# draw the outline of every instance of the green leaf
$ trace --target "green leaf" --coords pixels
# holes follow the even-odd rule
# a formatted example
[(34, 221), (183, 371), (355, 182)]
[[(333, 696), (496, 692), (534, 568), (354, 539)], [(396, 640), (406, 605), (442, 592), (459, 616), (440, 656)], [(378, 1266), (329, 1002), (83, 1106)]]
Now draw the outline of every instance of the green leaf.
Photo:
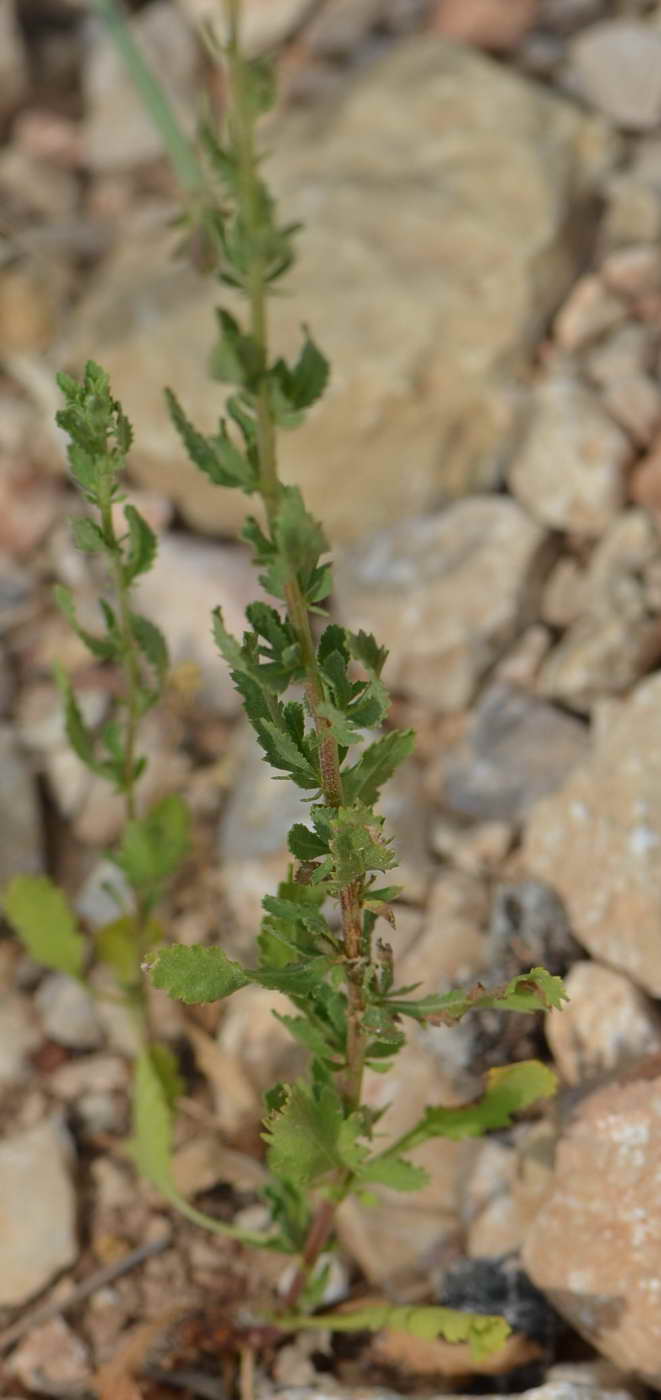
[(217, 309), (216, 314), (219, 327), (219, 338), (212, 352), (210, 363), (211, 377), (219, 381), (238, 385), (246, 390), (254, 388), (263, 368), (263, 355), (260, 347), (252, 336), (244, 333), (233, 316), (226, 309)]
[(167, 644), (161, 631), (150, 619), (140, 614), (130, 613), (130, 619), (131, 631), (140, 650), (145, 659), (155, 672), (160, 687), (168, 670), (169, 660)]
[(386, 1328), (406, 1332), (427, 1341), (440, 1337), (452, 1343), (466, 1342), (470, 1347), (473, 1360), (480, 1361), (494, 1354), (503, 1346), (511, 1330), (504, 1318), (486, 1314), (475, 1314), (436, 1306), (402, 1305), (379, 1303), (340, 1312), (310, 1316), (290, 1316), (278, 1317), (278, 1326), (291, 1330), (301, 1330), (319, 1327), (338, 1332), (380, 1331)]
[(300, 1083), (285, 1087), (280, 1105), (265, 1120), (263, 1137), (269, 1146), (268, 1163), (273, 1175), (301, 1186), (315, 1184), (339, 1167), (353, 1168), (359, 1165), (365, 1152), (357, 1143), (363, 1128), (358, 1114), (345, 1119), (341, 1099), (332, 1085), (325, 1085), (318, 1096), (306, 1086)]
[(73, 540), (76, 547), (82, 551), (89, 553), (96, 553), (106, 550), (107, 546), (102, 530), (96, 523), (87, 517), (81, 516), (73, 519), (71, 523)]
[(165, 1046), (153, 1046), (142, 1050), (136, 1060), (134, 1074), (132, 1155), (140, 1171), (182, 1215), (206, 1230), (236, 1239), (256, 1247), (272, 1248), (278, 1241), (273, 1237), (228, 1225), (195, 1209), (180, 1195), (173, 1182), (171, 1166), (173, 1127), (173, 1099), (177, 1089), (177, 1076), (171, 1055)]
[(414, 730), (393, 730), (369, 745), (355, 764), (342, 773), (346, 803), (358, 800), (370, 806), (377, 800), (381, 788), (413, 750), (415, 741)]
[(255, 490), (257, 483), (257, 474), (251, 460), (236, 447), (229, 437), (224, 423), (220, 422), (218, 434), (214, 437), (206, 437), (193, 427), (173, 392), (166, 388), (165, 394), (170, 416), (191, 461), (216, 484), (228, 487), (237, 487), (248, 494)]
[(131, 885), (138, 889), (158, 888), (166, 880), (176, 873), (188, 853), (190, 841), (190, 814), (184, 801), (177, 794), (171, 794), (155, 804), (144, 817), (129, 821), (125, 827), (118, 853), (114, 857)]
[(80, 977), (85, 957), (85, 939), (78, 930), (74, 915), (63, 893), (46, 876), (18, 875), (11, 880), (2, 897), (2, 907), (6, 917), (34, 959), (45, 965), (76, 977)]
[(129, 530), (128, 555), (123, 569), (124, 583), (129, 586), (139, 575), (149, 571), (154, 563), (158, 546), (157, 536), (136, 508), (131, 505), (125, 505), (124, 514)]
[(425, 1169), (410, 1162), (398, 1155), (385, 1155), (366, 1162), (361, 1168), (358, 1177), (358, 1184), (377, 1183), (401, 1192), (417, 1191), (429, 1184), (429, 1174)]
[(123, 916), (95, 930), (94, 937), (98, 959), (112, 969), (119, 982), (129, 986), (139, 981), (141, 952), (145, 947), (161, 940), (164, 932), (156, 920), (150, 920), (145, 928), (137, 929), (135, 916), (131, 914)]
[[(109, 627), (106, 637), (100, 637), (81, 627), (78, 621), (74, 600), (70, 589), (58, 583), (53, 590), (53, 596), (57, 606), (77, 635), (92, 654), (100, 660), (109, 660), (116, 659), (118, 651), (118, 640), (116, 634)], [(101, 606), (107, 621), (109, 621), (104, 609), (102, 600)]]
[(394, 997), (389, 999), (390, 1008), (397, 1013), (438, 1024), (453, 1024), (471, 1011), (493, 1008), (512, 1012), (532, 1013), (561, 1007), (568, 998), (562, 979), (551, 974), (545, 968), (537, 967), (518, 975), (508, 983), (488, 989), (478, 983), (470, 989), (454, 989), (440, 996), (431, 996), (408, 1002)]
[(305, 329), (304, 344), (296, 362), (290, 368), (282, 358), (277, 361), (270, 372), (273, 408), (276, 420), (282, 427), (295, 426), (302, 420), (305, 410), (322, 396), (329, 378), (329, 363)]
[(150, 968), (150, 975), (154, 986), (166, 991), (170, 996), (187, 1004), (197, 1004), (218, 1001), (230, 995), (239, 988), (248, 984), (252, 978), (238, 963), (228, 958), (221, 948), (194, 945), (165, 947), (159, 951)]
[(315, 832), (310, 830), (301, 823), (295, 823), (290, 829), (288, 836), (288, 846), (291, 853), (299, 860), (303, 862), (315, 861), (324, 856), (328, 853), (328, 845)]
[(551, 1097), (557, 1090), (557, 1079), (553, 1071), (539, 1061), (531, 1060), (493, 1069), (488, 1073), (486, 1091), (482, 1098), (470, 1104), (455, 1108), (434, 1107), (428, 1108), (419, 1123), (393, 1146), (392, 1151), (408, 1151), (413, 1147), (432, 1138), (442, 1137), (458, 1140), (482, 1135), (490, 1131), (509, 1127), (515, 1114), (544, 1098)]
[(382, 819), (360, 803), (353, 807), (342, 807), (337, 809), (331, 821), (330, 859), (328, 872), (337, 887), (343, 887), (373, 871), (385, 872), (397, 863), (390, 844), (382, 835)]
[(387, 648), (379, 647), (373, 635), (362, 630), (356, 634), (348, 632), (346, 634), (346, 643), (353, 658), (361, 663), (368, 673), (380, 677), (388, 654)]

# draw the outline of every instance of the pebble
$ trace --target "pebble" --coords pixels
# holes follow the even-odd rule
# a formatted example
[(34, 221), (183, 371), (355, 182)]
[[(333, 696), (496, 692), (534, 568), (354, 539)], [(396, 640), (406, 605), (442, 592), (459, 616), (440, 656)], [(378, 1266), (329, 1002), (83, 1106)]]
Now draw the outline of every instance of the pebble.
[(23, 1080), (27, 1076), (29, 1069), (28, 1057), (40, 1044), (41, 1036), (28, 1000), (15, 993), (0, 993), (0, 1085), (6, 1088)]
[(658, 1173), (661, 1148), (661, 1061), (658, 1054), (575, 1105), (559, 1144), (551, 1189), (527, 1235), (522, 1260), (534, 1283), (566, 1320), (606, 1358), (657, 1388), (661, 1385), (661, 1317), (657, 1285), (661, 1243), (661, 1222), (658, 1209)]
[(565, 981), (569, 1002), (562, 1012), (554, 1010), (546, 1015), (545, 1033), (556, 1064), (564, 1080), (573, 1085), (612, 1070), (624, 1068), (649, 1055), (661, 1052), (661, 1017), (651, 1001), (622, 974), (595, 962), (581, 960), (573, 965)]
[(606, 207), (600, 228), (600, 239), (604, 249), (615, 249), (643, 242), (657, 240), (661, 232), (661, 194), (652, 187), (637, 180), (629, 173), (622, 174), (618, 172), (610, 177), (605, 184)]
[(402, 985), (418, 984), (421, 996), (447, 990), (457, 979), (478, 977), (486, 964), (486, 928), (488, 913), (488, 901), (484, 883), (474, 876), (459, 871), (447, 870), (438, 875), (432, 886), (420, 933), (396, 963), (396, 981)]
[(655, 243), (643, 242), (610, 252), (602, 261), (600, 272), (606, 284), (615, 292), (634, 299), (657, 293), (661, 288), (661, 251)]
[(572, 769), (587, 756), (589, 741), (585, 725), (544, 701), (521, 690), (499, 683), (486, 688), (474, 713), (467, 737), (444, 761), (440, 800), (449, 811), (481, 821), (517, 822), (537, 800), (562, 786)]
[(571, 353), (581, 349), (620, 323), (627, 314), (622, 301), (606, 287), (598, 275), (589, 273), (578, 280), (557, 315), (553, 324), (554, 337), (561, 348)]
[(602, 113), (623, 128), (633, 131), (643, 131), (655, 128), (661, 120), (661, 34), (643, 21), (622, 18), (605, 20), (588, 27), (570, 41), (569, 51), (571, 76), (581, 94)]
[(607, 414), (597, 397), (570, 376), (556, 374), (541, 383), (534, 393), (530, 422), (508, 471), (508, 481), (514, 496), (537, 520), (548, 527), (592, 537), (601, 535), (618, 513), (624, 497), (624, 469), (632, 452), (628, 439)]
[(658, 931), (661, 914), (661, 869), (657, 852), (661, 844), (661, 676), (656, 675), (640, 683), (633, 692), (597, 730), (591, 761), (576, 770), (562, 790), (539, 803), (530, 815), (521, 857), (529, 873), (550, 883), (565, 902), (576, 938), (595, 958), (623, 972), (652, 996), (661, 996), (661, 968), (658, 955)]
[(339, 612), (352, 628), (363, 627), (378, 636), (391, 652), (384, 675), (389, 684), (439, 710), (460, 710), (469, 703), (482, 676), (503, 651), (523, 621), (533, 612), (548, 558), (546, 536), (517, 503), (502, 497), (477, 496), (457, 502), (436, 516), (408, 521), (374, 537), (366, 547), (339, 559), (335, 573)]
[(0, 1253), (3, 1262), (0, 1277), (0, 1306), (18, 1306), (43, 1289), (57, 1273), (74, 1263), (77, 1256), (75, 1195), (70, 1173), (68, 1144), (58, 1119), (51, 1118), (0, 1141), (0, 1199), (2, 1206), (0, 1221)]
[(92, 1379), (90, 1362), (86, 1347), (77, 1334), (59, 1317), (31, 1330), (27, 1336), (12, 1353), (9, 1365), (10, 1373), (28, 1389), (39, 1395), (51, 1396), (64, 1394), (72, 1400), (87, 1393)]
[(576, 559), (570, 556), (563, 556), (557, 563), (549, 575), (541, 601), (541, 613), (544, 621), (553, 627), (564, 629), (572, 624), (580, 616), (585, 600), (585, 573)]
[(0, 889), (15, 875), (21, 873), (39, 873), (43, 863), (41, 819), (35, 786), (12, 727), (6, 723), (0, 725), (0, 787), (3, 797), (0, 815)]
[(74, 1049), (89, 1049), (98, 1047), (102, 1040), (102, 1032), (93, 998), (83, 985), (63, 973), (54, 972), (48, 974), (41, 983), (36, 994), (35, 1001), (46, 1034), (55, 1042)]
[(539, 0), (508, 0), (507, 5), (503, 5), (501, 0), (436, 0), (432, 18), (432, 27), (450, 38), (501, 53), (510, 52), (516, 48), (533, 24), (537, 14)]

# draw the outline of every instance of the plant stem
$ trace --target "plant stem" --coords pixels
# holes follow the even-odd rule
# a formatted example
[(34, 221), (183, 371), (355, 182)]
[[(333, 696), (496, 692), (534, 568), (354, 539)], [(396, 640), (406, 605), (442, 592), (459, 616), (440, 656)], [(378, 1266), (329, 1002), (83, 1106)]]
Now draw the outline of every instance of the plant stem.
[[(261, 363), (265, 372), (269, 360), (268, 290), (260, 244), (260, 192), (254, 136), (255, 118), (245, 80), (245, 62), (240, 51), (240, 0), (226, 0), (229, 32), (228, 57), (230, 121), (239, 161), (240, 214), (251, 259), (247, 281), (251, 334), (260, 351)], [(347, 1110), (353, 1112), (360, 1104), (366, 1045), (366, 1037), (362, 1022), (364, 1013), (361, 954), (362, 934), (361, 882), (353, 880), (340, 894), (347, 1001), (346, 1069), (343, 1074), (342, 1091)], [(320, 710), (325, 694), (317, 661), (309, 611), (295, 571), (291, 571), (285, 587), (287, 613), (299, 643), (305, 678), (306, 701), (318, 736), (322, 794), (326, 805), (336, 808), (343, 804), (344, 797), (337, 743), (329, 722)], [(264, 376), (256, 394), (257, 442), (260, 471), (260, 491), (271, 530), (276, 520), (282, 488), (278, 473), (275, 429), (267, 382)], [(331, 1234), (338, 1204), (349, 1187), (350, 1174), (343, 1172), (333, 1198), (322, 1202), (314, 1217), (287, 1300), (288, 1307), (298, 1299)]]

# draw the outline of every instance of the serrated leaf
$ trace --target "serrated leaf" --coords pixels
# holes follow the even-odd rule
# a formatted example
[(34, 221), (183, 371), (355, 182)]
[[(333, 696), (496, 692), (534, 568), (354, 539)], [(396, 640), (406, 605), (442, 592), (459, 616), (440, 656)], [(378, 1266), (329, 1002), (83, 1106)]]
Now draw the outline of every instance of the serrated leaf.
[(129, 529), (128, 552), (123, 569), (124, 583), (129, 586), (140, 575), (150, 570), (156, 557), (158, 545), (157, 536), (137, 509), (129, 504), (124, 507), (124, 516)]
[(169, 663), (169, 658), (167, 644), (161, 631), (150, 619), (140, 614), (130, 613), (130, 620), (131, 630), (141, 652), (145, 659), (155, 672), (159, 685), (163, 682)]
[(73, 519), (71, 525), (73, 542), (77, 548), (84, 552), (91, 553), (103, 552), (107, 547), (103, 532), (97, 524), (87, 517), (81, 516)]
[(318, 1182), (339, 1167), (350, 1166), (361, 1157), (363, 1150), (355, 1151), (362, 1128), (357, 1114), (345, 1120), (341, 1101), (333, 1086), (326, 1085), (317, 1097), (303, 1083), (286, 1087), (280, 1106), (268, 1116), (265, 1122), (263, 1136), (269, 1147), (268, 1160), (270, 1169), (276, 1177), (286, 1179), (299, 1186), (311, 1185)]
[(187, 806), (178, 795), (172, 794), (155, 803), (144, 817), (131, 820), (126, 824), (118, 851), (114, 858), (133, 887), (139, 889), (158, 889), (162, 883), (176, 873), (188, 852), (190, 840), (190, 816)]
[(2, 897), (2, 907), (6, 917), (34, 959), (44, 965), (78, 978), (81, 973), (85, 956), (85, 939), (78, 929), (73, 912), (63, 893), (46, 876), (18, 875), (11, 880)]
[(219, 336), (210, 356), (210, 372), (212, 377), (218, 381), (237, 385), (246, 389), (254, 388), (263, 368), (263, 355), (260, 347), (253, 336), (243, 332), (235, 318), (225, 309), (218, 309), (216, 313), (219, 331)]
[(290, 829), (288, 836), (288, 846), (291, 853), (299, 860), (303, 862), (315, 861), (324, 856), (328, 853), (328, 846), (315, 832), (310, 830), (301, 823), (295, 823)]
[(467, 1105), (455, 1108), (434, 1107), (428, 1108), (419, 1123), (393, 1146), (392, 1150), (399, 1152), (408, 1151), (413, 1147), (432, 1138), (443, 1137), (458, 1140), (483, 1135), (487, 1132), (509, 1127), (515, 1115), (538, 1101), (552, 1096), (557, 1090), (557, 1078), (553, 1071), (539, 1061), (531, 1060), (493, 1069), (487, 1075), (486, 1090), (481, 1099)]
[(370, 806), (377, 800), (381, 788), (390, 778), (399, 766), (411, 753), (414, 747), (415, 735), (413, 730), (392, 730), (367, 747), (356, 763), (342, 773), (346, 803), (358, 800)]
[[(116, 658), (118, 649), (117, 637), (109, 630), (105, 637), (96, 636), (80, 626), (77, 616), (73, 596), (70, 589), (60, 584), (55, 584), (53, 591), (53, 596), (57, 606), (76, 634), (92, 654), (100, 660), (110, 660)], [(100, 600), (102, 609), (105, 616), (104, 600)]]
[(346, 632), (346, 643), (353, 658), (361, 663), (368, 673), (380, 677), (383, 667), (388, 656), (388, 649), (378, 645), (374, 636), (361, 629), (357, 634)]
[(237, 487), (249, 494), (255, 489), (257, 482), (256, 472), (250, 458), (244, 455), (232, 442), (224, 425), (220, 423), (218, 435), (210, 438), (199, 432), (190, 422), (177, 398), (171, 390), (166, 389), (165, 394), (170, 416), (190, 459), (214, 484), (230, 487)]
[(187, 1004), (198, 1004), (212, 1002), (223, 999), (250, 982), (251, 977), (238, 963), (228, 958), (221, 948), (201, 945), (183, 946), (178, 945), (162, 948), (150, 966), (150, 976), (154, 986), (167, 992), (170, 996)]
[(288, 366), (282, 358), (277, 361), (270, 372), (271, 401), (275, 419), (280, 426), (293, 427), (302, 421), (305, 410), (320, 398), (326, 387), (329, 375), (329, 364), (306, 330), (302, 349), (294, 365)]
[(406, 1332), (420, 1338), (431, 1340), (442, 1337), (450, 1343), (468, 1342), (474, 1360), (480, 1361), (492, 1355), (503, 1346), (511, 1330), (508, 1323), (501, 1317), (485, 1314), (476, 1314), (435, 1306), (403, 1305), (379, 1303), (340, 1312), (307, 1316), (286, 1316), (278, 1319), (278, 1326), (292, 1330), (320, 1327), (339, 1332), (379, 1331), (389, 1329)]
[(453, 1024), (471, 1011), (490, 1008), (527, 1014), (561, 1007), (568, 998), (562, 979), (551, 974), (545, 968), (537, 967), (518, 975), (508, 983), (486, 989), (480, 982), (468, 989), (454, 989), (440, 996), (431, 996), (408, 1002), (395, 997), (388, 1000), (393, 1011), (436, 1024)]

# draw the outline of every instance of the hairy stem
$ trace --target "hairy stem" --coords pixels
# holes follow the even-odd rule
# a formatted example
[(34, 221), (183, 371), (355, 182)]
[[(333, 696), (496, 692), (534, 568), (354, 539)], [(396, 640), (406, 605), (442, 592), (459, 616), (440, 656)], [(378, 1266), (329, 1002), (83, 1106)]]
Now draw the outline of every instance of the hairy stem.
[[(228, 55), (230, 119), (239, 161), (240, 212), (250, 257), (247, 285), (252, 336), (259, 348), (262, 367), (267, 369), (269, 356), (268, 290), (260, 244), (260, 193), (254, 137), (255, 119), (245, 81), (245, 66), (240, 49), (240, 0), (226, 0), (229, 29)], [(347, 998), (346, 1069), (343, 1074), (342, 1092), (348, 1109), (354, 1111), (360, 1102), (367, 1039), (362, 1026), (363, 1010), (361, 951), (362, 931), (361, 884), (356, 880), (345, 887), (340, 895)], [(324, 699), (324, 689), (317, 661), (309, 611), (295, 571), (291, 571), (285, 588), (288, 617), (298, 639), (305, 676), (306, 701), (318, 736), (322, 794), (328, 807), (341, 807), (344, 799), (338, 748), (328, 719), (319, 711)], [(263, 378), (256, 395), (257, 439), (260, 470), (260, 490), (271, 529), (276, 519), (282, 489), (278, 473), (275, 429), (267, 380)], [(315, 1215), (288, 1298), (289, 1307), (298, 1299), (332, 1232), (338, 1200), (336, 1191), (333, 1199), (324, 1201)], [(348, 1184), (344, 1173), (339, 1198)]]

